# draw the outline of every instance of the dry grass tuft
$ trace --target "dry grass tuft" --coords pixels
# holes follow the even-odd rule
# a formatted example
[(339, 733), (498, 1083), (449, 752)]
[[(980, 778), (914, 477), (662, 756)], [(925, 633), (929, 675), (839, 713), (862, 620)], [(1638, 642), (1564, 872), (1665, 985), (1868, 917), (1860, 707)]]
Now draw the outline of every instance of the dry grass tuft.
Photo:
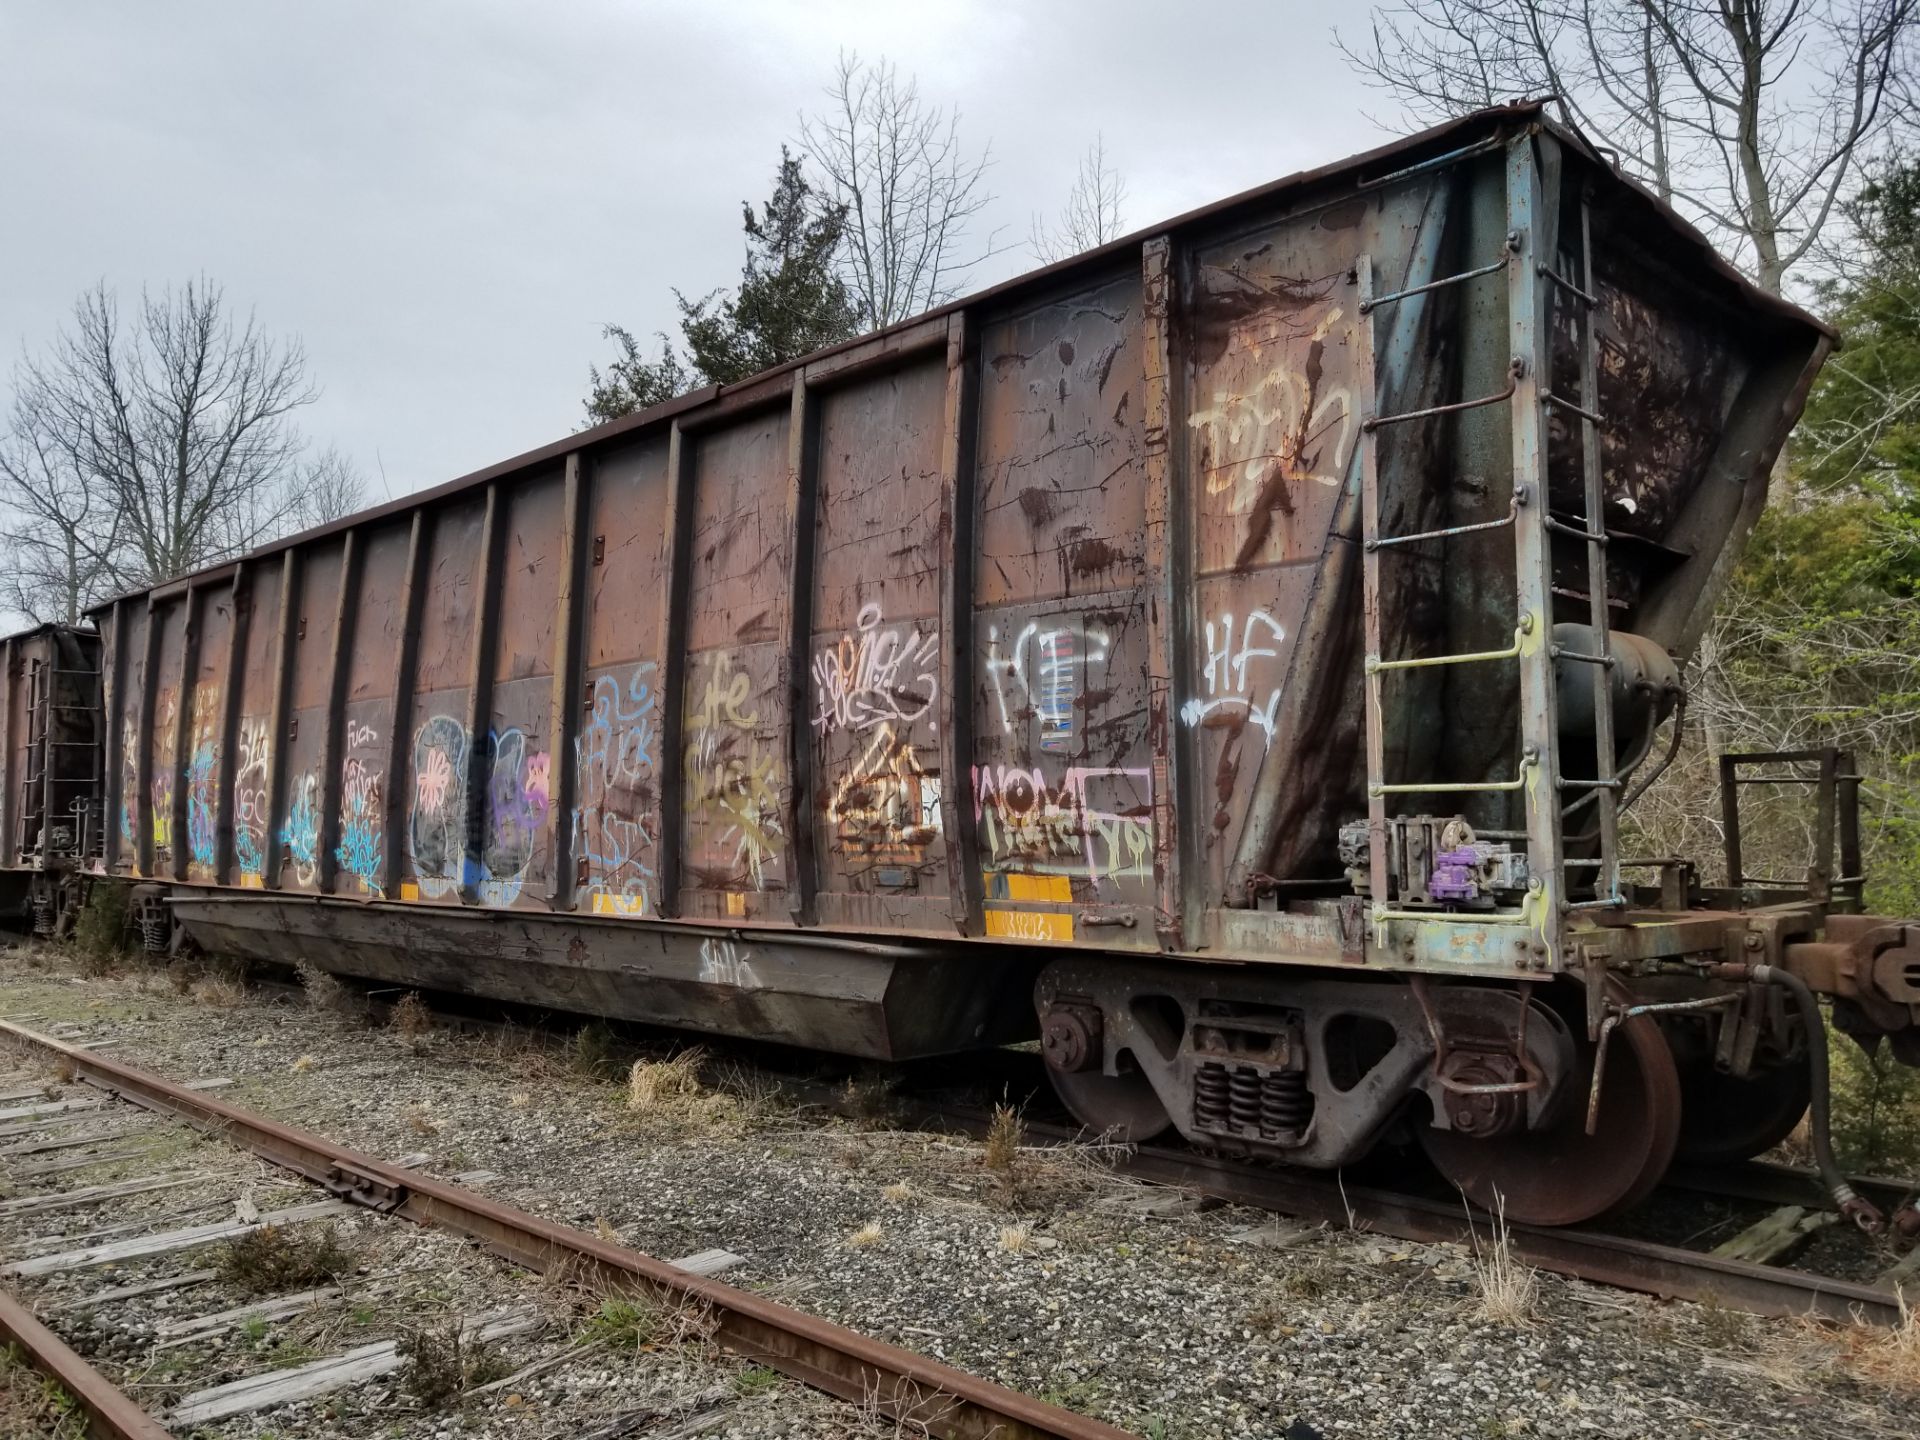
[(468, 1334), (458, 1316), (442, 1326), (404, 1329), (397, 1340), (397, 1350), (403, 1362), (400, 1374), (401, 1386), (423, 1407), (434, 1409), (468, 1390), (506, 1376), (511, 1368), (497, 1348)]
[(982, 1163), (989, 1169), (1005, 1173), (1012, 1171), (1019, 1159), (1020, 1150), (1025, 1140), (1024, 1121), (1011, 1106), (1000, 1104), (995, 1107), (986, 1138)]
[(312, 1069), (316, 1062), (313, 1056), (309, 1054), (303, 1054), (294, 1060), (289, 1067), (290, 1071), (296, 1073), (303, 1073)]
[(309, 1288), (332, 1280), (353, 1269), (357, 1259), (332, 1225), (312, 1227), (299, 1231), (269, 1224), (227, 1242), (217, 1264), (222, 1280), (250, 1294), (267, 1295)]
[(1850, 1332), (1848, 1365), (1856, 1374), (1899, 1390), (1920, 1392), (1920, 1311), (1911, 1306), (1902, 1294), (1899, 1303), (1901, 1320), (1895, 1326), (1882, 1330)]
[(525, 1091), (517, 1091), (509, 1093), (508, 1102), (510, 1107), (516, 1109), (527, 1109), (531, 1104), (531, 1095)]
[(1474, 1267), (1478, 1298), (1475, 1307), (1476, 1317), (1489, 1322), (1519, 1328), (1531, 1325), (1538, 1292), (1537, 1273), (1514, 1256), (1504, 1215), (1504, 1198), (1496, 1196), (1497, 1206), (1489, 1241), (1476, 1244)]
[(850, 1118), (862, 1121), (887, 1121), (891, 1119), (896, 1107), (897, 1076), (881, 1069), (867, 1069), (846, 1079), (840, 1094), (840, 1108)]
[(432, 1014), (417, 991), (409, 991), (392, 1007), (388, 1019), (388, 1027), (410, 1040), (426, 1033), (432, 1026)]
[(603, 1023), (595, 1022), (581, 1028), (574, 1036), (570, 1046), (569, 1065), (575, 1076), (588, 1079), (601, 1079), (617, 1072), (615, 1058), (615, 1038), (611, 1029)]
[(243, 1003), (248, 995), (243, 982), (225, 975), (207, 975), (197, 980), (191, 987), (192, 998), (199, 1004), (213, 1008), (232, 1008)]
[(690, 1047), (664, 1060), (638, 1060), (629, 1071), (627, 1104), (630, 1110), (641, 1112), (684, 1108), (685, 1102), (703, 1094), (700, 1073), (706, 1054), (701, 1047)]
[(1026, 1253), (1031, 1247), (1032, 1234), (1030, 1226), (1024, 1222), (1002, 1227), (998, 1234), (999, 1248), (1014, 1255)]
[(879, 1244), (883, 1237), (882, 1226), (876, 1221), (870, 1221), (849, 1235), (848, 1244), (854, 1248), (866, 1248)]
[(707, 1053), (695, 1046), (661, 1060), (638, 1060), (629, 1069), (626, 1091), (627, 1109), (647, 1125), (678, 1133), (737, 1133), (745, 1128), (760, 1103), (750, 1095), (744, 1099), (730, 1088), (712, 1088), (703, 1082), (702, 1075), (707, 1066)]
[(424, 1136), (438, 1135), (442, 1128), (442, 1122), (433, 1117), (428, 1106), (423, 1103), (417, 1102), (407, 1108), (406, 1117), (409, 1125), (415, 1133)]
[(616, 1245), (625, 1245), (624, 1236), (608, 1221), (604, 1215), (595, 1215), (594, 1220), (594, 1225), (596, 1236), (605, 1242)]
[(898, 1204), (904, 1203), (911, 1199), (914, 1193), (911, 1186), (905, 1182), (895, 1182), (884, 1187), (882, 1194), (884, 1199), (891, 1203)]
[(351, 1007), (351, 992), (332, 975), (307, 960), (296, 961), (295, 969), (309, 1005), (316, 1010), (338, 1014), (344, 1013)]

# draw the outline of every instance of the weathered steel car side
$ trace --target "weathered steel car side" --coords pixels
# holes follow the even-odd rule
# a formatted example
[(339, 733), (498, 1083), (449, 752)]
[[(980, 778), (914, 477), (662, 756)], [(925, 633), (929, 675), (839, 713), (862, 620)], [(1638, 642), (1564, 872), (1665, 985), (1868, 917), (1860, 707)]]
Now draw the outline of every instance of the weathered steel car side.
[[(105, 873), (140, 878), (201, 945), (375, 977), (889, 1057), (993, 1043), (1040, 1027), (1057, 1088), (1084, 1120), (1324, 1166), (1348, 1163), (1406, 1114), (1447, 1173), (1525, 1219), (1581, 1219), (1650, 1186), (1680, 1143), (1682, 1070), (1733, 1085), (1697, 1113), (1750, 1110), (1769, 1076), (1804, 1073), (1805, 1016), (1756, 995), (1803, 972), (1885, 1033), (1909, 1034), (1920, 1013), (1920, 940), (1898, 923), (1854, 924), (1858, 885), (1706, 892), (1685, 868), (1623, 878), (1618, 815), (1654, 767), (1654, 731), (1683, 700), (1679, 673), (1765, 496), (1767, 474), (1832, 339), (1810, 317), (1745, 285), (1697, 235), (1530, 105), (1483, 113), (1321, 172), (1294, 177), (745, 383), (696, 394), (102, 609), (109, 691)], [(1807, 1097), (1790, 1083), (1762, 1105), (1766, 1130)], [(1852, 795), (1831, 765), (1822, 797)]]

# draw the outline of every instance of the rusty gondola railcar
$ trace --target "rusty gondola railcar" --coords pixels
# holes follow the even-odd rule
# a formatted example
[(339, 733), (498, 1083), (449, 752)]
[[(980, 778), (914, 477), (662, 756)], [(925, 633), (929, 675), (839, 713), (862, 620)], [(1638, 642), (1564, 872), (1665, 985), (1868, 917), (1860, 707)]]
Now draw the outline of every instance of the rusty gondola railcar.
[(46, 623), (0, 641), (5, 685), (0, 749), (0, 920), (16, 925), (26, 922), (37, 935), (64, 934), (70, 928), (89, 875), (99, 867), (104, 833), (101, 666), (101, 641), (94, 629)]
[[(741, 384), (703, 391), (101, 609), (109, 685), (105, 873), (138, 878), (201, 945), (372, 977), (877, 1056), (925, 1055), (1039, 1032), (1059, 1093), (1087, 1123), (1326, 1167), (1348, 1163), (1402, 1123), (1470, 1194), (1528, 1220), (1574, 1221), (1645, 1192), (1681, 1145), (1750, 1148), (1805, 1108), (1809, 1031), (1793, 985), (1810, 982), (1911, 1058), (1920, 1008), (1920, 939), (1901, 923), (1860, 917), (1854, 869), (1822, 859), (1803, 885), (1704, 887), (1684, 862), (1638, 870), (1620, 848), (1619, 814), (1660, 761), (1654, 732), (1684, 700), (1680, 672), (1765, 497), (1767, 475), (1833, 337), (1807, 315), (1746, 285), (1698, 235), (1531, 105), (1491, 111), (1242, 196)], [(1818, 789), (1829, 854), (1852, 834), (1851, 776), (1780, 759)]]

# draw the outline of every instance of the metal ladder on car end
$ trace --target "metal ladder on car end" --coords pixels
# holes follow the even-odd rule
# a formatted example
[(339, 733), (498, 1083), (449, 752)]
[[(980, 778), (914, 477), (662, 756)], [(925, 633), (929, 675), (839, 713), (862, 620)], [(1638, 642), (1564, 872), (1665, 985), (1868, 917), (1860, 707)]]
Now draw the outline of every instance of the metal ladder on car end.
[[(1389, 294), (1374, 295), (1371, 255), (1355, 262), (1363, 328), (1357, 388), (1364, 408), (1360, 429), (1370, 910), (1376, 946), (1383, 946), (1387, 921), (1527, 924), (1550, 950), (1557, 946), (1562, 909), (1622, 906), (1618, 883), (1617, 806), (1609, 675), (1614, 665), (1608, 631), (1597, 376), (1596, 304), (1586, 200), (1581, 205), (1583, 288), (1563, 279), (1549, 263), (1529, 263), (1538, 184), (1527, 136), (1508, 147), (1508, 232), (1499, 258), (1483, 266)], [(1389, 796), (1517, 792), (1528, 794), (1529, 895), (1519, 911), (1464, 914), (1393, 909), (1389, 901), (1387, 800)], [(1415, 668), (1506, 662), (1520, 662), (1522, 752), (1515, 777), (1502, 781), (1389, 783), (1385, 777), (1383, 676)], [(1384, 654), (1380, 562), (1387, 549), (1510, 527), (1515, 531), (1517, 619), (1513, 642), (1503, 649), (1389, 660)], [(1515, 351), (1505, 389), (1473, 399), (1392, 414), (1377, 414), (1375, 312), (1382, 307), (1506, 270)], [(1381, 429), (1505, 403), (1512, 403), (1516, 463), (1508, 514), (1498, 519), (1402, 535), (1381, 535), (1378, 436)], [(1594, 666), (1597, 778), (1567, 781), (1558, 774), (1553, 669), (1556, 658)], [(1580, 536), (1587, 543), (1591, 624), (1599, 645), (1591, 655), (1553, 646), (1549, 530)], [(1554, 395), (1539, 384), (1543, 308), (1539, 279), (1576, 297), (1583, 312), (1582, 404)], [(1586, 516), (1578, 527), (1553, 519), (1548, 510), (1542, 409), (1549, 403), (1577, 417), (1583, 428), (1582, 459)], [(1563, 903), (1560, 792), (1587, 788), (1599, 793), (1601, 857), (1595, 900)], [(1541, 776), (1551, 777), (1547, 803), (1537, 797)]]

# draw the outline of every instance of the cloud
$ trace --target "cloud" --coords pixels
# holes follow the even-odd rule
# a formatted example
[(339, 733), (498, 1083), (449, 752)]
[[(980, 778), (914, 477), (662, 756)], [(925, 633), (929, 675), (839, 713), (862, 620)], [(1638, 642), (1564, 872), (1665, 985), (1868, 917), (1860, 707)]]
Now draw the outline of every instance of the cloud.
[[(394, 495), (425, 487), (559, 437), (578, 424), (588, 365), (605, 356), (599, 325), (615, 320), (644, 335), (672, 325), (671, 286), (696, 294), (736, 278), (740, 255), (738, 203), (762, 198), (800, 110), (815, 104), (840, 47), (893, 59), (934, 101), (960, 105), (969, 142), (992, 145), (996, 222), (1018, 248), (1033, 214), (1058, 206), (1096, 130), (1130, 184), (1129, 220), (1137, 225), (1377, 142), (1362, 92), (1327, 43), (1335, 7), (1316, 3), (1220, 4), (1201, 14), (1128, 0), (1015, 7), (950, 3), (526, 4), (126, 5), (67, 0), (59, 6), (9, 6), (0, 22), (0, 144), (9, 158), (6, 263), (0, 266), (0, 344), (11, 354), (46, 344), (79, 292), (102, 277), (126, 294), (206, 273), (271, 331), (302, 336), (325, 396), (304, 418), (317, 443), (337, 445)], [(1017, 247), (980, 270), (983, 284), (1031, 264)]]

